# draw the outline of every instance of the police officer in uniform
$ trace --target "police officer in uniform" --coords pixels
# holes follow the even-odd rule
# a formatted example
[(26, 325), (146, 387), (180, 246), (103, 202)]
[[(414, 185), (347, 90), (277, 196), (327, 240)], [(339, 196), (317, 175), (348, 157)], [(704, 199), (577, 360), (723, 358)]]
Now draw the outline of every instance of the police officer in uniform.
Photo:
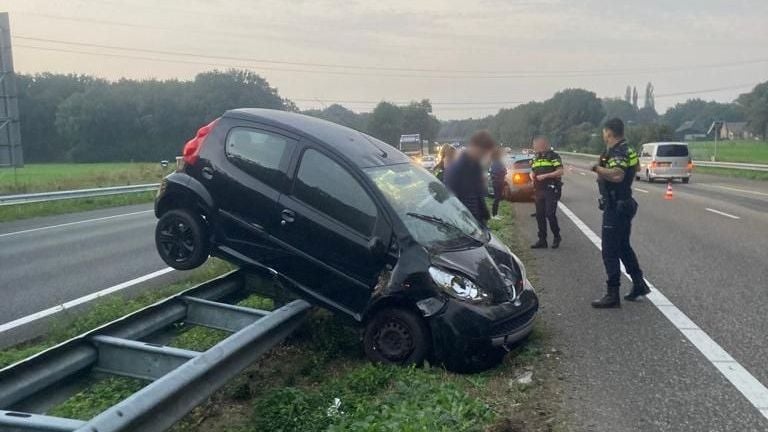
[(561, 242), (560, 230), (557, 218), (557, 203), (560, 198), (562, 185), (561, 179), (564, 173), (561, 157), (551, 149), (551, 145), (546, 137), (541, 136), (534, 139), (533, 148), (536, 153), (531, 162), (531, 176), (533, 183), (535, 196), (536, 216), (538, 227), (538, 242), (532, 245), (531, 249), (548, 248), (547, 237), (547, 221), (553, 234), (552, 249), (558, 248)]
[(592, 169), (597, 174), (600, 197), (598, 201), (599, 207), (603, 212), (602, 239), (602, 256), (607, 275), (607, 291), (604, 297), (591, 303), (594, 308), (620, 308), (619, 292), (621, 274), (620, 261), (624, 265), (633, 282), (633, 288), (624, 298), (632, 302), (651, 292), (643, 279), (643, 273), (630, 243), (631, 222), (637, 211), (638, 205), (632, 196), (632, 186), (638, 166), (638, 154), (628, 146), (624, 137), (624, 125), (621, 119), (615, 118), (606, 121), (603, 128), (603, 139), (607, 145), (598, 162)]

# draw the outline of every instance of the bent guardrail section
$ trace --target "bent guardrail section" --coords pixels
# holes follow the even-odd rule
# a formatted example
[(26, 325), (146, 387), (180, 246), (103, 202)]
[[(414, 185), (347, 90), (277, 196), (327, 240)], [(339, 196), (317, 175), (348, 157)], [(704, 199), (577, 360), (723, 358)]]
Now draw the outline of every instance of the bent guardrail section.
[(0, 206), (40, 202), (79, 198), (85, 198), (152, 191), (159, 187), (159, 183), (147, 184), (98, 188), (37, 193), (10, 195), (0, 195)]
[[(245, 272), (236, 271), (195, 287), (58, 345), (0, 371), (0, 430), (47, 432), (74, 432), (165, 431), (229, 380), (290, 334), (303, 320), (311, 306), (304, 300), (296, 300), (271, 312), (237, 306), (216, 300), (241, 298), (250, 293)], [(55, 395), (75, 379), (82, 379), (92, 372), (143, 379), (152, 382), (129, 397), (87, 421), (38, 414), (62, 395)], [(201, 352), (169, 347), (152, 341), (154, 336), (178, 322), (228, 331), (231, 335), (206, 351)]]

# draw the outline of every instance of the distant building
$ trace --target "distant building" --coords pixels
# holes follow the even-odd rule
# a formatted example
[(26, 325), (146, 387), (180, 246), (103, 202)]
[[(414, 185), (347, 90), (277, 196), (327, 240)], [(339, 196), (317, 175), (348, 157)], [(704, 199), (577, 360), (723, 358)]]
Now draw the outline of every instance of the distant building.
[[(721, 122), (722, 124), (719, 130), (719, 134), (718, 139), (725, 140), (754, 139), (754, 135), (748, 128), (748, 122)], [(709, 134), (714, 134), (717, 130), (717, 122), (714, 122), (710, 128)]]
[(683, 122), (675, 131), (675, 135), (678, 140), (687, 141), (691, 141), (699, 139), (704, 139), (707, 135), (706, 131), (701, 128), (697, 126), (695, 120)]

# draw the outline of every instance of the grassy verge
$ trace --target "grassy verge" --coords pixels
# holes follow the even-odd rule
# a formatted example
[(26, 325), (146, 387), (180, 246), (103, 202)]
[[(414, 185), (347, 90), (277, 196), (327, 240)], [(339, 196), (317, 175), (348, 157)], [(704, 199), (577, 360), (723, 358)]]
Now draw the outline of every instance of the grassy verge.
[(695, 180), (695, 173), (707, 174), (728, 177), (746, 178), (747, 179), (768, 181), (768, 172), (764, 171), (760, 171), (736, 169), (724, 168), (708, 167), (696, 166), (694, 172), (694, 182)]
[(17, 220), (27, 219), (35, 217), (49, 216), (93, 210), (152, 202), (156, 194), (154, 191), (116, 195), (99, 197), (71, 199), (4, 206), (0, 207), (0, 223)]
[[(732, 141), (719, 141), (717, 144), (717, 160), (724, 162), (763, 163), (768, 163), (768, 142), (751, 140), (734, 140)], [(715, 141), (698, 141), (688, 143), (694, 160), (709, 160), (715, 153)]]
[(0, 367), (4, 367), (44, 350), (66, 340), (146, 306), (168, 297), (201, 282), (222, 274), (232, 269), (231, 265), (221, 260), (211, 259), (203, 266), (193, 271), (185, 280), (160, 289), (145, 292), (135, 297), (130, 298), (120, 295), (110, 296), (96, 301), (88, 311), (71, 314), (64, 312), (57, 320), (52, 323), (48, 334), (34, 341), (0, 351)]
[(114, 186), (152, 183), (156, 183), (169, 172), (175, 162), (170, 160), (171, 164), (168, 168), (161, 168), (159, 163), (105, 163), (83, 164), (29, 164), (22, 168), (18, 168), (15, 172), (11, 169), (0, 169), (0, 194), (17, 194)]
[[(359, 329), (345, 326), (326, 311), (315, 311), (305, 325), (292, 335), (287, 342), (278, 346), (234, 379), (173, 428), (178, 432), (200, 432), (213, 430), (222, 432), (277, 431), (483, 431), (497, 432), (566, 430), (557, 410), (557, 373), (558, 353), (550, 347), (546, 327), (540, 322), (528, 341), (513, 350), (499, 367), (479, 374), (457, 376), (438, 367), (404, 368), (371, 364), (362, 356)], [(143, 386), (141, 381), (121, 379), (101, 379), (52, 410), (52, 414), (85, 419)], [(206, 349), (225, 337), (225, 333), (194, 326), (182, 326), (170, 345), (182, 348), (200, 350)], [(501, 213), (506, 219), (491, 222), (491, 228), (528, 263), (529, 275), (535, 276), (535, 268), (527, 251), (521, 247), (511, 206), (503, 203)], [(273, 306), (270, 300), (253, 296), (240, 303), (247, 306), (268, 309)]]

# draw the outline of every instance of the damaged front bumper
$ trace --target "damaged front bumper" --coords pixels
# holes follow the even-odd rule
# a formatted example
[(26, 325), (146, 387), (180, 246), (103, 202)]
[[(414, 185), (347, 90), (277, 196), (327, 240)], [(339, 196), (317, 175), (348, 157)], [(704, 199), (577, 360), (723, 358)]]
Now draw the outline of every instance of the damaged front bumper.
[(446, 364), (457, 363), (465, 363), (473, 357), (495, 347), (507, 347), (521, 341), (531, 333), (539, 305), (537, 295), (531, 290), (525, 290), (520, 294), (519, 301), (493, 305), (477, 305), (454, 299), (448, 299), (441, 311), (428, 318), (432, 334), (435, 356)]

